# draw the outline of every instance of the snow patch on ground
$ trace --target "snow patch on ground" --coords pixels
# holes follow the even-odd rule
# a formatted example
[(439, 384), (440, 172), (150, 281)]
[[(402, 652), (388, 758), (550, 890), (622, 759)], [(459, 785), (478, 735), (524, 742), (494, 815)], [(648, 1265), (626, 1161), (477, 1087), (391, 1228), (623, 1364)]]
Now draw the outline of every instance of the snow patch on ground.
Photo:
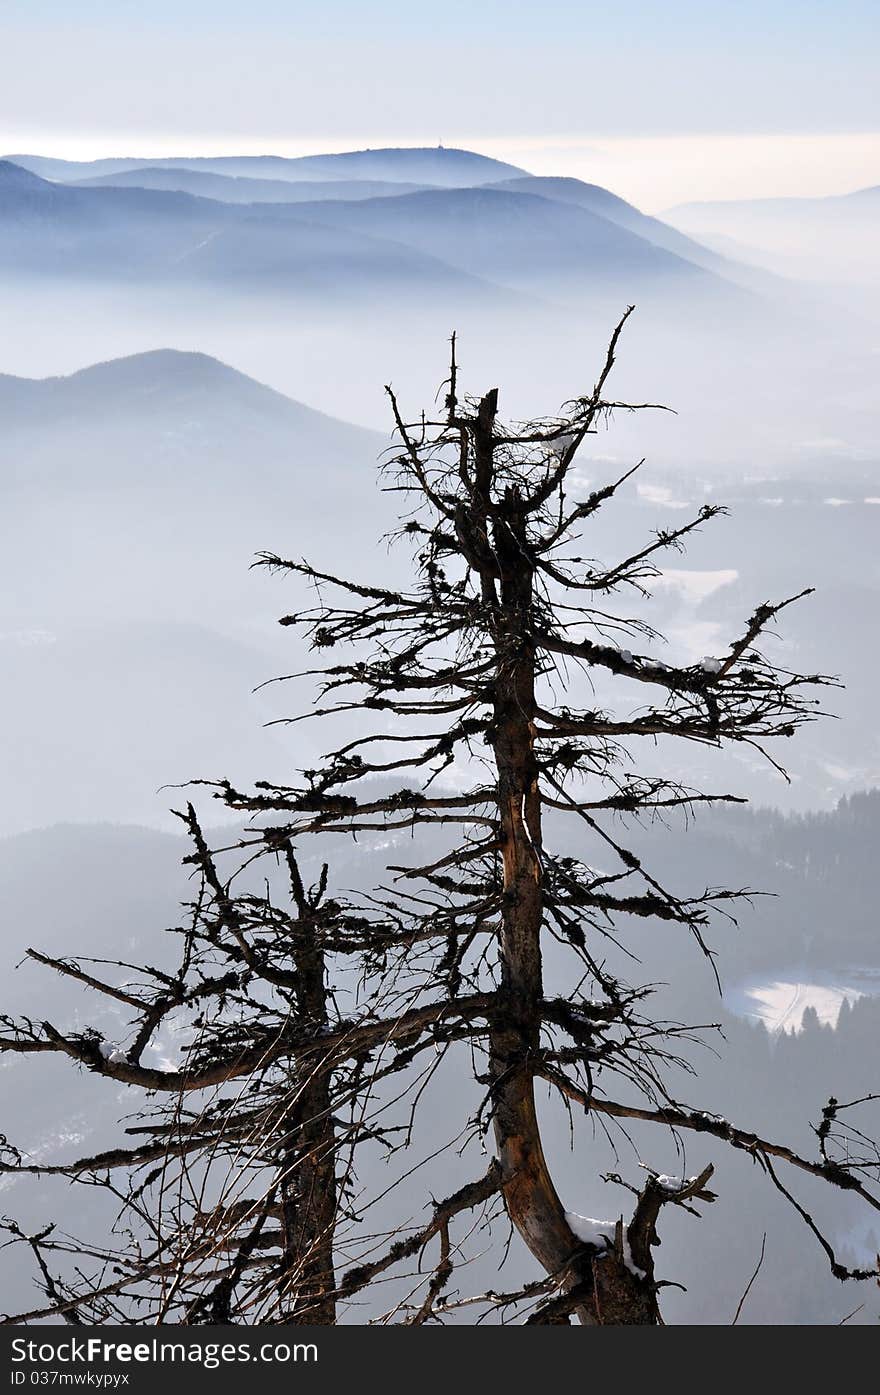
[(854, 971), (845, 976), (829, 978), (818, 982), (803, 981), (791, 973), (765, 982), (743, 984), (729, 995), (730, 1006), (736, 1014), (763, 1022), (768, 1031), (798, 1033), (803, 1029), (803, 1017), (808, 1008), (814, 1009), (822, 1026), (836, 1027), (844, 1001), (851, 1004), (867, 994), (876, 994), (880, 986), (866, 970), (864, 974)]

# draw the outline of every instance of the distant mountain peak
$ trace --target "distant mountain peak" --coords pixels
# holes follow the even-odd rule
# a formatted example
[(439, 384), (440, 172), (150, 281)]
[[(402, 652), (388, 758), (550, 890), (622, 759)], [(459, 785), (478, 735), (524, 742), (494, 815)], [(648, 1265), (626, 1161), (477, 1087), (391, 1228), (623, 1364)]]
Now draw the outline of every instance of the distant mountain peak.
[(15, 393), (16, 386), (28, 392), (61, 393), (63, 402), (103, 402), (106, 408), (125, 411), (133, 402), (205, 392), (213, 394), (259, 397), (302, 412), (310, 411), (304, 405), (277, 392), (220, 360), (202, 352), (167, 348), (158, 348), (90, 364), (68, 374), (38, 379), (23, 379), (0, 374), (0, 401), (4, 392)]
[[(34, 379), (0, 373), (0, 427), (9, 430), (23, 427), (40, 432), (71, 420), (105, 422), (128, 419), (147, 420), (158, 430), (181, 411), (189, 424), (198, 419), (205, 425), (232, 422), (237, 429), (250, 429), (260, 420), (350, 443), (361, 439), (371, 445), (374, 433), (311, 407), (204, 352), (161, 348), (94, 363), (67, 374)], [(0, 428), (0, 453), (2, 457), (3, 432)]]
[(153, 375), (162, 377), (210, 379), (233, 376), (243, 378), (247, 376), (216, 358), (202, 352), (163, 347), (114, 358), (89, 365), (69, 375), (74, 378), (88, 375), (108, 377)]
[(440, 145), (434, 147), (401, 146), (363, 149), (330, 155), (306, 156), (288, 163), (300, 169), (317, 168), (348, 172), (353, 170), (382, 172), (385, 177), (399, 176), (425, 181), (453, 185), (471, 180), (481, 183), (491, 178), (498, 179), (522, 175), (527, 172), (518, 167), (471, 150)]

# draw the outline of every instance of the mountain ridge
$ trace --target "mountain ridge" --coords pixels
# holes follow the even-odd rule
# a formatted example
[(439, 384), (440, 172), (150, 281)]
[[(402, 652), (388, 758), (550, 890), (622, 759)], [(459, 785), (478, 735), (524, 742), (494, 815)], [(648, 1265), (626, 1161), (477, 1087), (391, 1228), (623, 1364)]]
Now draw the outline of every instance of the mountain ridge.
[(384, 198), (296, 205), (296, 216), (405, 244), (423, 254), (441, 258), (471, 275), (488, 277), (522, 292), (540, 289), (544, 281), (580, 275), (596, 278), (639, 275), (655, 278), (692, 277), (694, 284), (726, 284), (717, 273), (657, 244), (619, 223), (572, 202), (486, 184), (478, 187), (426, 190)]
[(180, 388), (186, 386), (201, 388), (230, 388), (233, 384), (240, 390), (287, 411), (291, 407), (301, 414), (348, 427), (352, 424), (318, 410), (261, 382), (213, 355), (193, 350), (162, 347), (100, 360), (64, 374), (52, 374), (44, 378), (31, 378), (16, 374), (0, 374), (0, 392), (38, 392), (75, 391), (80, 388), (111, 388), (118, 394), (125, 385), (139, 393), (152, 393), (161, 388)]
[(234, 204), (265, 202), (293, 203), (326, 199), (372, 197), (415, 191), (426, 186), (415, 183), (361, 179), (312, 180), (270, 179), (247, 175), (234, 175), (174, 166), (145, 166), (68, 182), (71, 188), (133, 187), (186, 193)]
[(144, 167), (181, 168), (227, 173), (237, 170), (244, 174), (272, 171), (275, 175), (295, 180), (319, 169), (325, 178), (351, 177), (345, 170), (371, 171), (371, 177), (396, 179), (402, 170), (409, 170), (408, 180), (414, 169), (433, 172), (435, 180), (427, 179), (420, 173), (415, 182), (435, 182), (454, 187), (460, 184), (462, 172), (470, 170), (474, 183), (484, 182), (491, 177), (502, 178), (525, 173), (521, 168), (472, 151), (453, 147), (407, 147), (403, 146), (292, 157), (269, 155), (151, 157), (140, 159), (129, 157), (113, 157), (92, 161), (70, 161), (24, 153), (4, 157), (38, 174), (53, 171), (56, 178), (62, 179), (90, 174), (112, 174)]
[[(0, 374), (0, 462), (5, 486), (103, 484), (128, 478), (181, 483), (193, 465), (201, 473), (214, 458), (216, 478), (229, 477), (237, 447), (260, 461), (263, 478), (280, 477), (286, 453), (319, 457), (327, 467), (376, 458), (386, 439), (379, 433), (318, 410), (263, 383), (215, 357), (195, 351), (160, 348), (100, 361), (66, 374), (39, 378)], [(131, 468), (119, 475), (112, 458), (127, 458)], [(26, 440), (28, 469), (22, 467), (21, 444)], [(79, 467), (68, 473), (65, 458)], [(68, 450), (61, 449), (66, 432)]]
[(111, 185), (88, 187), (57, 183), (32, 175), (23, 184), (14, 176), (5, 195), (0, 182), (0, 263), (19, 280), (25, 275), (114, 279), (130, 283), (165, 281), (177, 285), (190, 274), (196, 283), (282, 291), (313, 299), (375, 294), (391, 286), (447, 296), (451, 293), (509, 300), (511, 292), (399, 240), (313, 220), (308, 210), (332, 208), (333, 202), (231, 204), (186, 192)]
[[(7, 162), (8, 197), (0, 200), (0, 248), (8, 265), (40, 274), (118, 275), (127, 281), (159, 278), (278, 290), (314, 298), (399, 287), (467, 297), (553, 294), (572, 286), (631, 280), (634, 292), (687, 278), (698, 291), (732, 287), (734, 266), (681, 232), (647, 216), (607, 189), (575, 180), (526, 176), (450, 186), (384, 185), (380, 194), (283, 201), (284, 182), (273, 182), (271, 201), (260, 200), (261, 182), (235, 179), (236, 201), (222, 201), (195, 191), (138, 185), (136, 173), (56, 184)], [(256, 194), (254, 201), (241, 202), (242, 190)]]

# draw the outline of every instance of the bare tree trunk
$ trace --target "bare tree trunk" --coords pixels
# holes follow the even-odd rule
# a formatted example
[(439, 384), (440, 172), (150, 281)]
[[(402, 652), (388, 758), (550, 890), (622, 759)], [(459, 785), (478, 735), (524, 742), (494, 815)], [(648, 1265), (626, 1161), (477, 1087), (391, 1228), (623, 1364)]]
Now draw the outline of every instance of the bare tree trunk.
[(323, 1074), (303, 1088), (296, 1111), (297, 1119), (283, 1149), (284, 1181), (282, 1185), (282, 1275), (290, 1274), (290, 1306), (285, 1316), (286, 1322), (333, 1326), (335, 1319), (333, 1240), (337, 1209), (337, 1191), (335, 1171), (335, 1143), (330, 1115), (331, 1105), (329, 1082)]
[[(496, 680), (493, 735), (503, 866), (503, 901), (500, 948), (501, 972), (497, 1014), (490, 1026), (490, 1071), (493, 1083), (494, 1129), (502, 1175), (502, 1189), (509, 1217), (528, 1248), (560, 1286), (583, 1297), (574, 1309), (583, 1324), (657, 1322), (657, 1310), (652, 1283), (639, 1281), (627, 1264), (623, 1244), (598, 1257), (580, 1244), (570, 1228), (544, 1156), (534, 1094), (534, 1071), (540, 1046), (543, 990), (541, 929), (543, 924), (542, 809), (535, 741), (535, 688), (537, 659), (533, 638), (534, 572), (518, 493), (509, 487), (500, 518), (492, 530), (498, 577), (496, 613)], [(492, 434), (497, 396), (491, 393), (480, 403), (476, 479), (492, 477)], [(488, 535), (490, 520), (487, 511), (476, 525)]]
[[(291, 1126), (282, 1146), (282, 1275), (290, 1275), (290, 1301), (286, 1322), (334, 1326), (336, 1317), (333, 1245), (338, 1206), (338, 1190), (336, 1174), (336, 1142), (332, 1113), (331, 1072), (315, 1058), (305, 1064), (308, 1074), (297, 1082), (297, 1095)], [(287, 861), (301, 917), (294, 954), (297, 983), (296, 996), (298, 1015), (317, 1033), (328, 1026), (325, 957), (319, 943), (311, 907), (302, 888), (292, 855)]]

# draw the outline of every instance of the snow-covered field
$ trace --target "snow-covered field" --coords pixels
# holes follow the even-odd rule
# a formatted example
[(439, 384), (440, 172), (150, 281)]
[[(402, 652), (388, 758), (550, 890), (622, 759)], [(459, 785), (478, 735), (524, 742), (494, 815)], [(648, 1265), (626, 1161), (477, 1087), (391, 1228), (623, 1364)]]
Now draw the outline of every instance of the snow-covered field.
[(748, 981), (725, 994), (729, 1006), (738, 1015), (762, 1021), (769, 1031), (798, 1032), (802, 1029), (804, 1014), (808, 1008), (814, 1009), (822, 1025), (836, 1026), (844, 1000), (852, 1003), (867, 994), (880, 994), (880, 975), (875, 969), (853, 969), (840, 974), (816, 975), (801, 975), (796, 972), (782, 972), (779, 977), (758, 982)]

